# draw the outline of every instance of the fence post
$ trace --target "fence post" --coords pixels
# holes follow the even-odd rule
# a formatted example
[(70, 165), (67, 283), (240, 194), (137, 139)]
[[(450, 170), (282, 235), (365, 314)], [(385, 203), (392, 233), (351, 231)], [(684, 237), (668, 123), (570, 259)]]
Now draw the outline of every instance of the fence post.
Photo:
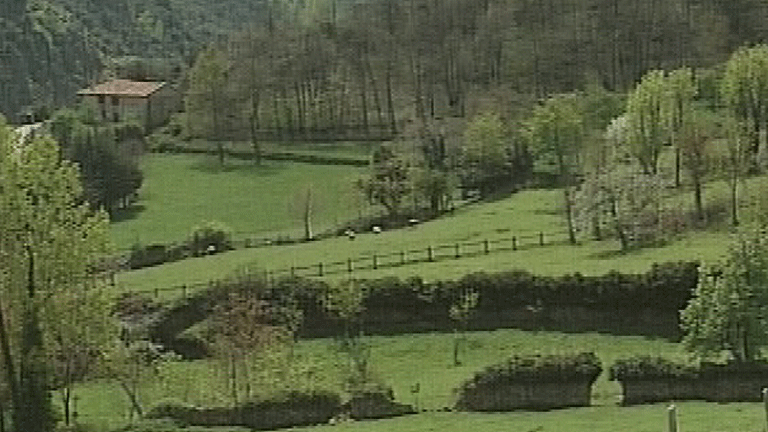
[(159, 288), (156, 287), (154, 290), (154, 295), (155, 299), (158, 299), (159, 295)]
[(373, 270), (378, 269), (378, 262), (377, 255), (374, 253), (372, 258), (373, 262), (372, 261), (373, 266)]
[(402, 251), (400, 253), (400, 265), (405, 265), (405, 253), (406, 252)]
[(513, 236), (512, 239), (512, 249), (513, 251), (517, 250), (517, 240), (515, 236)]
[(432, 262), (434, 259), (433, 249), (432, 246), (428, 246), (427, 250), (428, 256), (428, 261)]
[(490, 250), (489, 246), (489, 242), (487, 239), (483, 241), (484, 247), (484, 252), (485, 254), (489, 254)]
[(290, 273), (291, 273), (291, 277), (295, 277), (295, 266), (291, 266)]
[(186, 300), (187, 294), (187, 287), (185, 283), (183, 286), (182, 284), (182, 290), (183, 296)]
[(768, 388), (763, 388), (762, 391), (763, 401), (764, 405), (764, 409), (766, 413), (766, 426), (768, 429)]
[(677, 432), (678, 430), (677, 419), (677, 411), (676, 406), (673, 404), (668, 407), (668, 422), (669, 432)]
[(324, 272), (323, 264), (321, 261), (318, 265), (318, 276), (322, 277)]
[(456, 243), (455, 246), (455, 258), (460, 258), (460, 247), (459, 243)]
[(544, 246), (544, 234), (545, 233), (541, 232), (539, 234), (539, 240), (540, 246)]

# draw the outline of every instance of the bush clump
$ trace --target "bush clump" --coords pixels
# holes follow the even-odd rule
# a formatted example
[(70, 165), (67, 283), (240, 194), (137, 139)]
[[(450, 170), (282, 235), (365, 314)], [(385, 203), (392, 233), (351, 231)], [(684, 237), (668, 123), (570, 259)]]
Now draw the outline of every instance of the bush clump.
[(636, 356), (631, 358), (618, 360), (609, 368), (609, 379), (613, 381), (629, 381), (633, 380), (637, 381), (641, 380), (697, 378), (698, 374), (698, 370), (694, 367), (680, 363), (673, 362), (667, 359), (661, 357), (643, 356)]
[(193, 229), (188, 242), (192, 255), (197, 256), (222, 252), (233, 249), (230, 229), (222, 224), (217, 222), (206, 222)]
[(501, 386), (518, 383), (547, 382), (545, 383), (571, 382), (575, 381), (593, 383), (602, 371), (602, 366), (600, 360), (593, 352), (570, 355), (546, 355), (514, 356), (504, 363), (488, 367), (477, 374), (463, 385), (463, 388), (472, 387)]

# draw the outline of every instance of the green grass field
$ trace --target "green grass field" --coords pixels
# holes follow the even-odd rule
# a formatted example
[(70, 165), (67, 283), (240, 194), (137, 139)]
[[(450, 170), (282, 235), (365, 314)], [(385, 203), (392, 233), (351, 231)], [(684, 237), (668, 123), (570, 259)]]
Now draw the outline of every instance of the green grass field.
[[(292, 266), (313, 268), (296, 274), (315, 275), (318, 264), (344, 261), (349, 258), (367, 260), (376, 255), (420, 250), (419, 256), (426, 256), (426, 247), (459, 243), (490, 241), (518, 236), (520, 251), (509, 250), (459, 259), (452, 258), (397, 267), (354, 271), (354, 277), (371, 278), (390, 276), (406, 277), (417, 275), (429, 280), (461, 277), (469, 272), (524, 269), (537, 274), (559, 275), (578, 271), (584, 274), (601, 274), (613, 269), (629, 272), (644, 272), (655, 262), (698, 259), (705, 261), (716, 260), (724, 253), (729, 234), (724, 230), (690, 232), (662, 247), (648, 248), (620, 254), (618, 242), (611, 240), (599, 242), (586, 240), (577, 246), (567, 245), (564, 220), (559, 212), (561, 196), (558, 190), (528, 190), (499, 201), (460, 208), (452, 215), (409, 228), (376, 234), (366, 233), (357, 236), (354, 242), (342, 237), (304, 244), (239, 250), (217, 255), (194, 259), (118, 274), (120, 290), (145, 291), (223, 278), (240, 267), (249, 266), (269, 270), (286, 270)], [(545, 232), (546, 247), (538, 247), (538, 232)], [(450, 247), (440, 253), (445, 256), (453, 255), (454, 251)], [(341, 278), (349, 276), (342, 272), (327, 278)], [(482, 247), (477, 243), (473, 248), (477, 252)], [(389, 260), (399, 261), (398, 254)], [(687, 199), (686, 195), (679, 198), (682, 202)]]
[(123, 249), (135, 243), (170, 242), (184, 240), (195, 226), (210, 220), (222, 222), (235, 232), (236, 237), (250, 234), (269, 236), (280, 234), (299, 235), (302, 226), (301, 211), (307, 188), (311, 186), (315, 210), (313, 220), (315, 230), (326, 229), (368, 210), (367, 205), (353, 188), (354, 179), (362, 173), (362, 169), (346, 166), (330, 166), (268, 161), (257, 167), (246, 161), (228, 160), (223, 168), (219, 167), (215, 157), (203, 155), (152, 155), (143, 158), (145, 183), (140, 191), (136, 209), (130, 214), (118, 215), (118, 220), (112, 224), (112, 238), (117, 247)]
[[(440, 410), (453, 404), (453, 390), (474, 373), (486, 366), (501, 361), (514, 353), (566, 353), (586, 350), (596, 352), (603, 363), (604, 371), (594, 386), (592, 407), (536, 413), (524, 412), (491, 414), (439, 413), (431, 412), (399, 419), (345, 424), (337, 427), (343, 430), (432, 431), (498, 430), (607, 431), (637, 432), (665, 430), (665, 405), (619, 407), (620, 385), (607, 380), (607, 369), (616, 359), (636, 354), (662, 355), (680, 360), (687, 358), (678, 345), (662, 339), (589, 333), (573, 334), (554, 332), (526, 332), (514, 329), (469, 333), (461, 355), (462, 366), (452, 366), (453, 334), (426, 334), (366, 338), (371, 347), (370, 367), (382, 381), (392, 386), (399, 401), (419, 406), (421, 410)], [(174, 372), (166, 380), (150, 378), (141, 390), (145, 404), (149, 406), (165, 397), (205, 404), (226, 403), (227, 395), (221, 372), (216, 372), (212, 360), (173, 364)], [(764, 428), (765, 416), (760, 403), (716, 404), (697, 402), (679, 403), (682, 431), (760, 431)], [(295, 349), (296, 368), (306, 375), (304, 387), (339, 388), (339, 366), (345, 359), (334, 347), (334, 341), (323, 339), (299, 342)], [(128, 406), (116, 383), (89, 383), (79, 390), (80, 418), (83, 422), (115, 427), (125, 422)], [(418, 381), (421, 389), (417, 399), (409, 390)]]

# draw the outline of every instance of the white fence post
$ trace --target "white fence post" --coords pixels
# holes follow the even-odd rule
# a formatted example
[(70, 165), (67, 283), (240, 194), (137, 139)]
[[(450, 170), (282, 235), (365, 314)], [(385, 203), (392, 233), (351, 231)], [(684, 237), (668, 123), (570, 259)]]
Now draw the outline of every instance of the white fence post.
[(668, 418), (669, 432), (678, 432), (677, 415), (677, 407), (673, 404), (668, 407)]

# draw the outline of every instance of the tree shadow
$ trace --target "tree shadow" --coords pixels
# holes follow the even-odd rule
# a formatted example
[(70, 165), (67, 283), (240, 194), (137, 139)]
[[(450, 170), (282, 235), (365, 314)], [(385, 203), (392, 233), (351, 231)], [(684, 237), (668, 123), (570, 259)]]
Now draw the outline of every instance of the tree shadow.
[(110, 216), (111, 223), (120, 222), (136, 219), (146, 208), (144, 204), (134, 204), (129, 207), (115, 210)]
[(262, 160), (261, 164), (257, 165), (253, 161), (240, 159), (226, 158), (222, 166), (215, 155), (210, 157), (202, 158), (191, 165), (190, 168), (201, 173), (210, 174), (234, 173), (251, 176), (270, 177), (278, 174), (286, 169), (285, 163)]

